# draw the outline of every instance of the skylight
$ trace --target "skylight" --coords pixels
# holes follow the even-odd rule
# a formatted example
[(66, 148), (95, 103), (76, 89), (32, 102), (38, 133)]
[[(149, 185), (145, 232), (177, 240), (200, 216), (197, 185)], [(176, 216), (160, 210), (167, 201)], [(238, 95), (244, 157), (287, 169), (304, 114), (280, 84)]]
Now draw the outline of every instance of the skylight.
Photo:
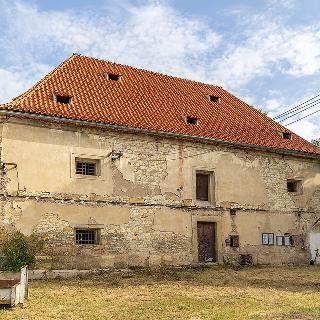
[(71, 103), (71, 97), (69, 96), (58, 95), (54, 95), (54, 101), (58, 103), (69, 104)]
[(196, 125), (198, 124), (198, 119), (194, 117), (187, 117), (186, 116), (185, 121), (187, 124)]
[(219, 103), (220, 101), (220, 97), (213, 95), (209, 95), (208, 97), (209, 101), (215, 103)]
[(105, 75), (107, 80), (115, 81), (119, 81), (120, 79), (120, 75), (112, 73), (106, 73)]

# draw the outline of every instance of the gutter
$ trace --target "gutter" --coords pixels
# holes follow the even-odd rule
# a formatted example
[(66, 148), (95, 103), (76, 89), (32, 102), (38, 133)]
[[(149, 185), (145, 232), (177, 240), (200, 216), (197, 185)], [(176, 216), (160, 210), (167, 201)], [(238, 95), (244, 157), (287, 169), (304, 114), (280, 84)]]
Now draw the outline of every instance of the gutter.
[(5, 109), (0, 109), (0, 115), (12, 116), (16, 116), (24, 118), (45, 121), (52, 121), (62, 123), (78, 125), (122, 131), (130, 133), (139, 133), (149, 135), (159, 136), (168, 138), (181, 139), (202, 142), (222, 144), (223, 145), (237, 147), (248, 149), (254, 149), (260, 151), (265, 151), (283, 155), (289, 155), (308, 158), (320, 160), (320, 155), (315, 154), (306, 152), (301, 152), (292, 150), (284, 149), (278, 149), (270, 147), (257, 146), (257, 145), (228, 141), (219, 139), (182, 134), (138, 128), (106, 123), (90, 121), (72, 119), (60, 117), (44, 115), (40, 114), (17, 111)]

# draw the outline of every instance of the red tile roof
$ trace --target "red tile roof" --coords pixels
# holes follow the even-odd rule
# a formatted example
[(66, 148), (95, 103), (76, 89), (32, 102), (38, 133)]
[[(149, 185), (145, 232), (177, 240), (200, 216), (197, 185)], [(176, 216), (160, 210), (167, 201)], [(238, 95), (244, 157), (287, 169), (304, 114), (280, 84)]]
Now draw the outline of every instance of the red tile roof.
[[(289, 140), (282, 138), (281, 133), (290, 131), (220, 87), (178, 78), (96, 59), (78, 55), (73, 55), (36, 84), (28, 91), (7, 104), (1, 105), (2, 109), (73, 119), (120, 125), (136, 128), (202, 137), (244, 144), (316, 154), (320, 155), (320, 149), (295, 134)], [(72, 97), (70, 105), (55, 102), (53, 98), (54, 94), (66, 95)], [(199, 119), (197, 125), (186, 124), (183, 118), (189, 116)], [(107, 80), (105, 74), (116, 74), (121, 76), (119, 81)], [(208, 95), (221, 97), (219, 102), (209, 102)]]

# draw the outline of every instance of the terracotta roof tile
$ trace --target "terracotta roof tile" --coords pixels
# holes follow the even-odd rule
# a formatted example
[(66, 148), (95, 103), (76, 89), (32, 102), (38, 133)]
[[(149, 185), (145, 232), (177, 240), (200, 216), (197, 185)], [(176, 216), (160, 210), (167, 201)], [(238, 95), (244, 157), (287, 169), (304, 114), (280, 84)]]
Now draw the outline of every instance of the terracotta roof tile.
[[(114, 63), (78, 55), (73, 55), (36, 84), (28, 91), (7, 104), (1, 105), (2, 109), (12, 110), (80, 120), (100, 122), (139, 128), (203, 137), (247, 144), (316, 154), (320, 154), (320, 149), (293, 133), (292, 140), (282, 138), (281, 133), (290, 131), (220, 87), (178, 78)], [(53, 94), (72, 96), (71, 104), (56, 103), (53, 98)], [(182, 118), (188, 116), (198, 118), (198, 125), (186, 124)], [(117, 74), (121, 76), (119, 81), (107, 80), (105, 73)], [(220, 103), (209, 102), (208, 95), (220, 96)]]

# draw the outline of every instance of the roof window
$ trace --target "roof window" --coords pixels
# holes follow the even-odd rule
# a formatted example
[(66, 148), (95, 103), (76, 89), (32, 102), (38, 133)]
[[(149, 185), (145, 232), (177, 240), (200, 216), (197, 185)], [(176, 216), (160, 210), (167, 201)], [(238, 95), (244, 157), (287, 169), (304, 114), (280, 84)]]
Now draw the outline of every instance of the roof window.
[(285, 139), (292, 140), (292, 133), (288, 132), (282, 132), (282, 136), (284, 140)]
[(117, 74), (107, 73), (106, 72), (105, 76), (107, 80), (115, 81), (119, 81), (120, 79), (120, 75)]
[(69, 104), (71, 103), (71, 97), (69, 96), (58, 95), (54, 95), (54, 101), (58, 103)]
[(198, 124), (198, 119), (194, 117), (187, 117), (186, 116), (185, 121), (187, 124), (196, 125)]
[(208, 98), (209, 101), (215, 103), (219, 103), (220, 101), (220, 97), (213, 95), (209, 95)]

